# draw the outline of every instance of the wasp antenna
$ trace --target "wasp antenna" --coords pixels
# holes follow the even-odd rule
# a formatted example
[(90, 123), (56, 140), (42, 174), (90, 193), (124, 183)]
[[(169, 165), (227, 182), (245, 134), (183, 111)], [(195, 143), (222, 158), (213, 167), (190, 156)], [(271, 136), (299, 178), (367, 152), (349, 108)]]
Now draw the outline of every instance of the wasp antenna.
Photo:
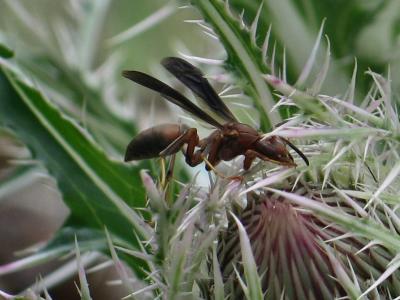
[(127, 70), (123, 70), (121, 73), (122, 76), (126, 78), (131, 79), (129, 78), (136, 75), (133, 74), (137, 73), (135, 71)]
[(303, 160), (306, 164), (308, 167), (309, 165), (309, 161), (308, 159), (302, 151), (301, 151), (293, 144), (288, 140), (285, 138), (280, 137), (285, 141), (285, 143), (293, 149)]

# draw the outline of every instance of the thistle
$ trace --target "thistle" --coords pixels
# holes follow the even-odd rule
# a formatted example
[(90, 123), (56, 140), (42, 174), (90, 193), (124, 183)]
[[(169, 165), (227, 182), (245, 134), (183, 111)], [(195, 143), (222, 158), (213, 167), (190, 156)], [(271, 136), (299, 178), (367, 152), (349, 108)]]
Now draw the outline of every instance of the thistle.
[[(303, 25), (300, 12), (288, 14), (298, 6), (285, 7), (289, 17), (281, 19), (277, 3), (232, 2), (192, 0), (192, 4), (203, 17), (186, 22), (197, 24), (212, 40), (207, 42), (214, 50), (211, 57), (196, 56), (186, 52), (181, 55), (193, 64), (200, 63), (203, 70), (222, 86), (220, 96), (242, 121), (262, 130), (265, 138), (276, 135), (289, 139), (303, 152), (310, 162), (309, 167), (293, 152), (297, 168), (289, 168), (259, 161), (247, 172), (240, 171), (244, 162), (239, 159), (220, 165), (218, 171), (227, 177), (241, 175), (243, 180), (229, 180), (211, 172), (201, 181), (194, 176), (185, 179), (178, 159), (160, 167), (155, 163), (123, 164), (121, 154), (136, 128), (129, 123), (123, 106), (105, 101), (121, 96), (112, 88), (107, 88), (102, 70), (106, 69), (107, 78), (116, 78), (118, 66), (112, 59), (97, 69), (95, 64), (100, 32), (96, 26), (104, 21), (109, 1), (99, 1), (91, 10), (92, 21), (82, 30), (92, 38), (82, 45), (69, 44), (66, 35), (75, 36), (62, 25), (57, 25), (61, 45), (71, 47), (59, 57), (52, 55), (48, 62), (61, 78), (67, 78), (65, 89), (58, 90), (41, 77), (40, 67), (29, 60), (8, 60), (11, 52), (1, 46), (0, 113), (2, 125), (12, 128), (56, 179), (64, 200), (70, 206), (72, 217), (57, 234), (53, 241), (30, 256), (11, 264), (0, 266), (0, 275), (72, 253), (80, 281), (81, 299), (91, 299), (85, 271), (93, 260), (84, 253), (95, 250), (108, 253), (120, 276), (116, 281), (126, 290), (126, 298), (147, 299), (337, 299), (396, 299), (400, 294), (399, 251), (400, 247), (398, 207), (399, 199), (399, 120), (390, 71), (384, 76), (370, 70), (365, 73), (370, 80), (369, 90), (359, 85), (358, 64), (356, 60), (352, 74), (347, 74), (332, 57), (329, 38), (323, 39), (324, 30), (331, 20), (322, 21), (319, 32), (312, 36)], [(169, 3), (142, 23), (108, 40), (109, 45), (122, 45), (130, 38), (171, 15), (175, 8)], [(41, 294), (50, 299), (45, 279), (23, 294), (27, 297)], [(38, 26), (37, 35), (51, 53), (58, 53), (47, 40), (45, 26)], [(87, 119), (79, 115), (80, 100), (88, 98)], [(300, 38), (285, 38), (285, 28), (297, 28)], [(84, 22), (85, 11), (77, 11), (77, 19)], [(81, 62), (72, 61), (70, 53), (77, 52)], [(269, 26), (270, 21), (280, 22), (278, 28)], [(118, 156), (120, 163), (110, 158), (110, 152)], [(33, 73), (34, 85), (27, 75), (29, 69)], [(9, 1), (9, 6), (18, 11), (18, 5)], [(316, 35), (313, 47), (307, 41)], [(345, 80), (347, 89), (344, 93), (340, 90)], [(284, 27), (283, 20), (294, 25)], [(112, 123), (113, 131), (109, 132), (108, 122)], [(18, 172), (9, 182), (19, 178)], [(12, 295), (1, 293), (8, 300)], [(305, 44), (309, 50), (304, 58)], [(202, 126), (191, 119), (198, 129)], [(73, 99), (69, 101), (63, 90)]]

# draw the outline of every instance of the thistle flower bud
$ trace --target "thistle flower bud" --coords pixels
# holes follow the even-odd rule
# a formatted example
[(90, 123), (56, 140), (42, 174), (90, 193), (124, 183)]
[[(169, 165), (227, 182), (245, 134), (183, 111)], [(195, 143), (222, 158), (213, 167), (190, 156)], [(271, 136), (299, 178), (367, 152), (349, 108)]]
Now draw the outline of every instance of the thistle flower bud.
[[(282, 295), (287, 299), (331, 299), (344, 295), (343, 289), (335, 279), (334, 269), (326, 252), (321, 244), (322, 234), (311, 216), (305, 212), (297, 209), (282, 197), (274, 197), (271, 193), (260, 197), (252, 195), (249, 199), (249, 206), (239, 214), (241, 222), (246, 229), (251, 245), (254, 258), (258, 268), (258, 273), (261, 279), (262, 289), (268, 299), (281, 299)], [(230, 222), (228, 230), (221, 235), (218, 250), (218, 258), (227, 293), (234, 295), (234, 299), (240, 299), (244, 296), (235, 271), (235, 268), (242, 275), (241, 258), (241, 251), (237, 227), (234, 222)]]

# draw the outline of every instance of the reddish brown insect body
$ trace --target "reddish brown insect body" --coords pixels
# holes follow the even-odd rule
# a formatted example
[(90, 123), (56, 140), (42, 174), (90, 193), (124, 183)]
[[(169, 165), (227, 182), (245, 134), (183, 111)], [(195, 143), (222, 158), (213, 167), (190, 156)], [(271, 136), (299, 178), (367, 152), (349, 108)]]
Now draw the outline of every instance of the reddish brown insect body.
[[(296, 167), (292, 157), (286, 147), (287, 144), (298, 153), (308, 165), (308, 159), (300, 150), (287, 140), (281, 137), (273, 136), (263, 139), (261, 134), (256, 130), (248, 125), (238, 122), (232, 113), (222, 101), (198, 68), (179, 58), (170, 57), (163, 60), (162, 65), (188, 87), (198, 96), (214, 111), (227, 122), (221, 124), (194, 104), (184, 96), (164, 83), (144, 73), (136, 71), (124, 71), (122, 75), (131, 80), (160, 93), (163, 97), (217, 128), (207, 137), (200, 140), (196, 128), (190, 128), (185, 125), (173, 124), (165, 124), (156, 126), (139, 133), (128, 145), (125, 157), (126, 161), (168, 156), (176, 153), (187, 145), (185, 155), (187, 163), (191, 166), (195, 166), (199, 164), (206, 158), (213, 167), (221, 161), (229, 161), (240, 155), (246, 156), (242, 167), (247, 171), (255, 158), (291, 167)], [(206, 165), (208, 171), (210, 166)]]
[(184, 125), (172, 124), (162, 124), (145, 130), (138, 134), (130, 143), (127, 148), (126, 152), (125, 161), (146, 159), (153, 158), (160, 156), (160, 152), (165, 149), (175, 140), (186, 131), (188, 127)]

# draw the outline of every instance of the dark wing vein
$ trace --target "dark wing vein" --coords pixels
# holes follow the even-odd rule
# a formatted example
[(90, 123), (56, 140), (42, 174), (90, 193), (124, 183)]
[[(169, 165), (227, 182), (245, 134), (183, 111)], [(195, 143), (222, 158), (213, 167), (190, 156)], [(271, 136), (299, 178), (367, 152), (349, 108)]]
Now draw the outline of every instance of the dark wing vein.
[(232, 122), (237, 122), (237, 120), (233, 114), (226, 105), (221, 99), (204, 76), (204, 74), (197, 68), (186, 61), (180, 58), (174, 57), (168, 57), (162, 60), (162, 64), (165, 68), (199, 97), (204, 100), (207, 105), (216, 113), (225, 120)]
[(206, 122), (218, 128), (222, 128), (222, 125), (209, 115), (193, 103), (183, 95), (177, 91), (166, 84), (155, 78), (142, 72), (136, 71), (123, 71), (122, 75), (127, 78), (137, 83), (150, 89), (160, 93), (164, 98), (196, 116)]

